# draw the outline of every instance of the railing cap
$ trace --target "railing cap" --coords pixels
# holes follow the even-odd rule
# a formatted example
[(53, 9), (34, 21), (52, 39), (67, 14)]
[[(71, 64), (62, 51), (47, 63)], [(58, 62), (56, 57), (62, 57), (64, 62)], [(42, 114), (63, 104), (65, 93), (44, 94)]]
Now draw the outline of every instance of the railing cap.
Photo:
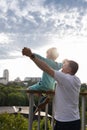
[(85, 92), (80, 92), (80, 95), (85, 96), (87, 96), (87, 91), (83, 91)]
[(55, 91), (51, 90), (47, 91), (43, 90), (36, 91), (38, 90), (26, 90), (27, 93), (40, 94), (44, 93), (45, 94), (55, 94)]

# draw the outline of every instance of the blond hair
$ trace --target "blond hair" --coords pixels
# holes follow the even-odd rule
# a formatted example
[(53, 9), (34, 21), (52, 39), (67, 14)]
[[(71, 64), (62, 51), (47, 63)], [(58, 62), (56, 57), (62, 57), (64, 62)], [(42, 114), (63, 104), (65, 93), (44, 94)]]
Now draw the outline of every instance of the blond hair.
[(56, 60), (58, 58), (59, 54), (56, 47), (51, 47), (53, 48), (49, 48), (47, 51), (47, 54), (49, 54), (49, 57), (54, 60)]

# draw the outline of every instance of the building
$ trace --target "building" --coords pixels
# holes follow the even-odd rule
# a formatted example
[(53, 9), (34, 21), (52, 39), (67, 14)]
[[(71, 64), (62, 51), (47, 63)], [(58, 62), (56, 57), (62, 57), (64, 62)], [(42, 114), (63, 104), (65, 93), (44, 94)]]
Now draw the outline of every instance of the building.
[(9, 72), (6, 68), (3, 72), (3, 77), (0, 77), (0, 83), (5, 84), (5, 85), (8, 84), (9, 80)]
[(41, 78), (39, 77), (25, 77), (24, 81), (28, 81), (37, 82), (41, 80)]

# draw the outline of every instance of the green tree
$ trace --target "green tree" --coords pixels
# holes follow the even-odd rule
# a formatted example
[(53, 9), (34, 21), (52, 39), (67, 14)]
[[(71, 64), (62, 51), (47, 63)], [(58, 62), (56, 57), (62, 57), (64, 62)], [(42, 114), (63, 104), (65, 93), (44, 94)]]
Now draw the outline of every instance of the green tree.
[(25, 105), (25, 96), (21, 94), (23, 93), (16, 92), (17, 93), (12, 93), (8, 94), (8, 105), (11, 106), (12, 104), (12, 106), (16, 105), (20, 106), (21, 105)]
[(87, 84), (86, 83), (82, 83), (84, 84), (81, 84), (81, 92), (87, 91)]
[(0, 91), (0, 106), (4, 106), (6, 97), (4, 93)]
[(0, 114), (0, 130), (27, 130), (28, 126), (28, 120), (21, 115), (19, 114), (17, 115), (5, 113), (4, 114)]
[(26, 106), (26, 103), (28, 106), (28, 100), (26, 96), (25, 92), (21, 91), (22, 88), (24, 88), (18, 85), (17, 87), (17, 85), (15, 86), (14, 82), (13, 84), (5, 85), (0, 84), (0, 106), (7, 106), (11, 105), (9, 106), (16, 105), (21, 105)]

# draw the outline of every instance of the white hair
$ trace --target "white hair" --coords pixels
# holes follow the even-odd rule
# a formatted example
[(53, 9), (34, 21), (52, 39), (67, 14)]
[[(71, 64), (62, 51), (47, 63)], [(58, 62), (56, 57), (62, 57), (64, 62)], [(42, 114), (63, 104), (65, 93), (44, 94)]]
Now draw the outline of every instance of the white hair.
[(53, 48), (49, 48), (47, 51), (47, 53), (49, 53), (50, 58), (54, 60), (56, 60), (58, 58), (59, 54), (56, 47), (51, 47)]

